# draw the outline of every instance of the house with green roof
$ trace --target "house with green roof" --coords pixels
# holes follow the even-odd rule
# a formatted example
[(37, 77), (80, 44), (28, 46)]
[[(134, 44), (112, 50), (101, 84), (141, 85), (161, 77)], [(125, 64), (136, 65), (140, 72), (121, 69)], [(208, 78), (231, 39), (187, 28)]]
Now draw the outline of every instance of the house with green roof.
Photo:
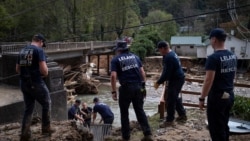
[(199, 56), (197, 54), (198, 48), (204, 48), (205, 50), (206, 46), (202, 43), (202, 37), (200, 36), (172, 36), (170, 42), (170, 43), (172, 50), (176, 52), (179, 56), (195, 57)]

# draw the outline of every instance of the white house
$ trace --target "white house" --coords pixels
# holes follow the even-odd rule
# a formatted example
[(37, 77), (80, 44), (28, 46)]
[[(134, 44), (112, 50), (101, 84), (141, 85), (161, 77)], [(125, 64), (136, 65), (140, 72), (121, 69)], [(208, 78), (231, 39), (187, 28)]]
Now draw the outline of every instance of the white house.
[[(225, 43), (225, 48), (231, 51), (236, 54), (237, 58), (241, 60), (249, 60), (250, 58), (250, 42), (246, 40), (242, 40), (235, 37), (231, 35), (228, 35), (226, 40)], [(198, 48), (197, 53), (197, 57), (200, 58), (208, 58), (206, 57), (214, 52), (214, 51), (210, 43), (209, 39), (204, 43), (208, 46), (205, 48)]]
[(200, 48), (204, 48), (204, 44), (202, 44), (202, 40), (201, 36), (172, 36), (171, 39), (170, 44), (172, 48), (172, 50), (174, 50), (178, 55), (183, 56), (197, 57), (197, 49)]

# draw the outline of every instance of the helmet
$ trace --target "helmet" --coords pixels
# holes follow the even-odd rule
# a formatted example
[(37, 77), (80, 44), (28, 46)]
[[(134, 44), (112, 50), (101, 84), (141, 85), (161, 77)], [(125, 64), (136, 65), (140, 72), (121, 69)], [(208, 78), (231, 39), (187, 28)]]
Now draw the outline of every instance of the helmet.
[(118, 41), (114, 49), (114, 51), (118, 51), (119, 50), (123, 51), (128, 50), (128, 46), (126, 41)]

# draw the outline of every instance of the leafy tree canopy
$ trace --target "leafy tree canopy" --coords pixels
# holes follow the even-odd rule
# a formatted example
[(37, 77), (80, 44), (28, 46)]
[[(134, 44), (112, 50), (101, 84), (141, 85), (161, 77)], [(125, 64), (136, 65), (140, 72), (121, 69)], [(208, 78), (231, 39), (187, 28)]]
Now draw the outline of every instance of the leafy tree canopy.
[(154, 55), (155, 51), (155, 48), (158, 41), (162, 40), (162, 39), (157, 31), (152, 27), (142, 27), (142, 28), (136, 36), (130, 48), (132, 52), (133, 52), (139, 56), (141, 60), (145, 60), (143, 59), (147, 56)]
[[(221, 23), (232, 22), (232, 18), (228, 13), (228, 11), (218, 12), (215, 10), (226, 9), (229, 1), (221, 0), (212, 0), (208, 1), (204, 0), (47, 0), (43, 1), (35, 0), (1, 0), (0, 3), (0, 12), (1, 41), (28, 41), (35, 32), (43, 33), (49, 41), (75, 41), (98, 40), (113, 40), (127, 36), (137, 36), (138, 31), (137, 27), (146, 23), (150, 23), (160, 21), (168, 21), (152, 25), (150, 24), (146, 25), (157, 31), (160, 36), (165, 40), (169, 40), (171, 35), (176, 35), (177, 31), (177, 27), (188, 26), (192, 27), (195, 34), (205, 34), (204, 30), (210, 32), (211, 28), (218, 27)], [(250, 27), (250, 16), (249, 14), (250, 6), (236, 9), (238, 16), (240, 19), (238, 23), (248, 28)], [(209, 14), (203, 22), (196, 22), (196, 17), (184, 18), (189, 16), (211, 11), (215, 11), (213, 14)], [(250, 5), (250, 0), (238, 0), (234, 2), (236, 6)], [(192, 31), (187, 33), (191, 35)], [(170, 20), (172, 19), (176, 19), (176, 21)]]
[(13, 21), (11, 17), (9, 17), (9, 15), (6, 10), (1, 4), (0, 7), (0, 30), (1, 28), (0, 33), (0, 41), (5, 41), (3, 40), (8, 34), (9, 32), (10, 34), (10, 29), (11, 29), (13, 25)]
[(152, 10), (144, 20), (145, 23), (151, 23), (163, 21), (167, 21), (169, 22), (164, 22), (160, 24), (154, 25), (152, 25), (162, 38), (169, 41), (171, 37), (171, 36), (176, 35), (177, 26), (176, 25), (175, 21), (173, 21), (173, 17), (172, 15), (167, 13), (163, 11), (157, 10), (153, 11)]

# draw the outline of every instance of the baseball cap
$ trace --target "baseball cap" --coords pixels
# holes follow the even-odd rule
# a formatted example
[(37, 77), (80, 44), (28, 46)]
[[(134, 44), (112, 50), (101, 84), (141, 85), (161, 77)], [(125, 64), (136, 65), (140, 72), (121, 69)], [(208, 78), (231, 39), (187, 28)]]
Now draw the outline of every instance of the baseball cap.
[(46, 47), (46, 43), (45, 45), (46, 40), (44, 36), (41, 34), (39, 33), (33, 36), (35, 37), (43, 42), (43, 46), (41, 47)]
[(158, 41), (157, 48), (159, 48), (168, 47), (168, 45), (169, 47), (168, 42), (164, 41), (160, 41), (159, 43)]
[(212, 39), (210, 38), (215, 37), (219, 40), (225, 41), (227, 36), (227, 35), (223, 29), (219, 28), (216, 28), (214, 29), (210, 32), (209, 39)]
[(99, 101), (99, 98), (95, 97), (93, 100), (94, 103)]
[(121, 50), (127, 50), (128, 48), (127, 42), (125, 41), (118, 41), (114, 49), (113, 48), (114, 51)]
[(76, 103), (80, 104), (81, 102), (82, 101), (78, 99), (74, 101), (76, 102), (74, 103)]

